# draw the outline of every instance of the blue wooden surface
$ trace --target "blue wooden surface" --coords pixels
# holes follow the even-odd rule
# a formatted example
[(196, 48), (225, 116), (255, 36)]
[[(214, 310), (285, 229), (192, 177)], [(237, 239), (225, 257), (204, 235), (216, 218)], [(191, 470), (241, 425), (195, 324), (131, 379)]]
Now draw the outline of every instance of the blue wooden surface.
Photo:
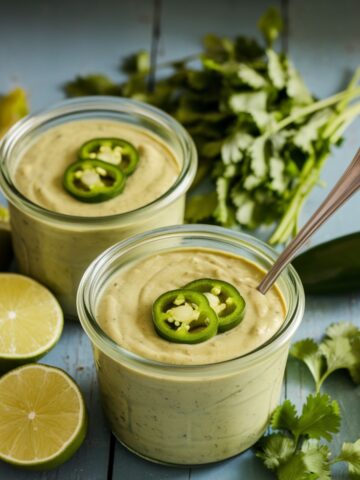
[[(18, 84), (30, 91), (32, 111), (63, 99), (61, 84), (79, 73), (104, 72), (119, 78), (118, 63), (122, 56), (150, 45), (152, 36), (153, 6), (150, 0), (132, 0), (74, 1), (50, 2), (46, 0), (15, 0), (1, 2), (0, 25), (0, 93)], [(358, 0), (327, 1), (315, 0), (308, 2), (297, 0), (240, 2), (235, 0), (212, 2), (201, 0), (165, 0), (163, 4), (161, 19), (160, 60), (170, 59), (198, 51), (200, 36), (209, 31), (229, 35), (239, 33), (256, 34), (255, 23), (267, 6), (279, 4), (287, 17), (287, 33), (282, 40), (311, 88), (319, 98), (330, 94), (343, 87), (351, 72), (360, 62), (360, 31), (358, 27), (360, 4)], [(90, 346), (79, 325), (68, 324), (59, 344), (42, 361), (63, 368), (77, 380), (85, 395), (90, 415), (90, 429), (86, 441), (77, 454), (65, 465), (55, 471), (43, 473), (27, 473), (0, 463), (0, 480), (103, 480), (107, 479), (136, 480), (183, 480), (187, 479), (206, 480), (264, 480), (274, 478), (255, 458), (251, 451), (232, 459), (213, 466), (196, 469), (173, 469), (152, 464), (138, 458), (113, 441), (104, 420), (100, 405)], [(297, 339), (309, 336), (319, 338), (330, 322), (345, 320), (360, 324), (360, 298), (354, 295), (329, 298), (308, 298), (304, 321), (296, 335)], [(360, 415), (357, 408), (360, 392), (345, 375), (335, 375), (325, 386), (325, 390), (338, 399), (345, 413), (342, 429), (333, 442), (335, 450), (343, 440), (353, 441), (360, 436)], [(326, 188), (316, 188), (306, 206), (302, 220), (306, 220), (335, 182), (359, 146), (360, 121), (347, 130), (345, 143), (332, 154), (321, 177), (327, 182)], [(360, 198), (358, 194), (313, 237), (313, 244), (360, 228), (359, 212)], [(295, 362), (289, 362), (283, 394), (300, 406), (313, 386), (307, 372)], [(346, 471), (340, 466), (333, 474), (336, 479), (347, 479)]]

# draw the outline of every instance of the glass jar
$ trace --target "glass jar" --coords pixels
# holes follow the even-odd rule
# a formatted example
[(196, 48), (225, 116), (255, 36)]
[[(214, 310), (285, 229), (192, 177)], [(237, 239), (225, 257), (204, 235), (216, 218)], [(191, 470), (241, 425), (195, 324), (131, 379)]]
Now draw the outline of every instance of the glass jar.
[(82, 279), (78, 290), (77, 305), (80, 321), (92, 344), (104, 409), (112, 430), (117, 439), (129, 449), (141, 456), (153, 461), (177, 465), (197, 465), (223, 460), (244, 451), (255, 443), (265, 431), (271, 413), (279, 401), (290, 341), (302, 319), (304, 310), (304, 292), (299, 278), (292, 266), (287, 267), (276, 282), (286, 302), (287, 312), (283, 325), (271, 339), (252, 352), (231, 360), (205, 365), (170, 365), (143, 358), (119, 346), (103, 331), (96, 318), (97, 305), (103, 290), (114, 274), (133, 262), (139, 262), (148, 256), (183, 247), (205, 248), (241, 256), (254, 262), (265, 270), (269, 269), (277, 257), (276, 252), (262, 242), (250, 236), (218, 227), (202, 225), (184, 225), (157, 229), (137, 236), (114, 246), (103, 253), (89, 266)]
[[(37, 114), (29, 116), (19, 122), (7, 133), (0, 147), (0, 185), (9, 203), (14, 250), (20, 272), (33, 277), (52, 290), (59, 300), (67, 317), (76, 317), (75, 301), (78, 284), (85, 269), (94, 258), (111, 245), (123, 239), (128, 238), (139, 232), (162, 226), (183, 223), (185, 194), (192, 182), (196, 171), (197, 159), (196, 149), (190, 137), (180, 124), (165, 113), (151, 106), (130, 100), (112, 97), (85, 97), (77, 100), (68, 100)], [(36, 204), (24, 196), (16, 187), (14, 177), (19, 160), (27, 147), (46, 131), (60, 124), (87, 119), (99, 119), (119, 121), (140, 127), (161, 140), (173, 153), (180, 167), (180, 173), (174, 184), (161, 196), (147, 205), (125, 213), (106, 216), (89, 217), (68, 215), (48, 210)]]

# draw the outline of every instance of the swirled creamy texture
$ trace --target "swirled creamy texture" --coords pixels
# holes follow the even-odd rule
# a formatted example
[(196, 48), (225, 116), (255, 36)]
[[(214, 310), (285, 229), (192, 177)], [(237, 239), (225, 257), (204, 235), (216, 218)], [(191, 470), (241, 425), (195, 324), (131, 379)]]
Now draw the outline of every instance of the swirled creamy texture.
[[(126, 349), (143, 357), (171, 364), (205, 364), (214, 363), (238, 357), (255, 349), (271, 338), (281, 326), (285, 317), (285, 306), (283, 298), (278, 289), (274, 287), (264, 296), (255, 289), (264, 273), (258, 266), (244, 258), (207, 249), (184, 248), (150, 256), (116, 273), (106, 287), (98, 302), (97, 311), (97, 318), (100, 325), (111, 338)], [(152, 304), (157, 297), (166, 291), (182, 287), (190, 281), (204, 277), (224, 280), (236, 286), (246, 301), (246, 312), (241, 323), (229, 331), (219, 334), (204, 342), (195, 345), (171, 343), (156, 334), (152, 321)]]
[[(23, 195), (42, 207), (52, 211), (71, 215), (88, 216), (103, 216), (126, 212), (133, 210), (150, 203), (166, 192), (175, 183), (180, 171), (180, 167), (172, 153), (159, 138), (153, 136), (141, 128), (115, 121), (99, 119), (91, 120), (72, 121), (52, 128), (45, 132), (27, 148), (20, 160), (15, 173), (15, 185)], [(118, 196), (105, 202), (89, 204), (76, 200), (65, 191), (62, 184), (64, 172), (68, 165), (76, 160), (79, 149), (84, 142), (97, 137), (116, 137), (125, 139), (133, 144), (139, 150), (140, 158), (136, 171), (128, 177), (124, 191)]]

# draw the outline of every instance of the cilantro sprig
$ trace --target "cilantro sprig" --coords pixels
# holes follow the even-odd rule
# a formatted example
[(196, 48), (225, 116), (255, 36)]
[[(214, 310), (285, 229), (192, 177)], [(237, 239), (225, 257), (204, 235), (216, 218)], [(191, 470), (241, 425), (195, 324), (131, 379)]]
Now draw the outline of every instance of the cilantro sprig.
[(347, 369), (355, 383), (360, 383), (360, 329), (350, 323), (343, 322), (331, 325), (326, 331), (325, 339), (318, 344), (313, 339), (306, 339), (294, 344), (290, 351), (291, 355), (305, 363), (314, 377), (316, 385), (316, 393), (308, 396), (299, 415), (294, 404), (288, 399), (275, 409), (271, 416), (270, 422), (271, 432), (261, 438), (255, 447), (256, 456), (262, 460), (266, 468), (274, 472), (279, 480), (326, 480), (331, 478), (331, 468), (335, 463), (346, 462), (351, 479), (360, 479), (360, 439), (352, 443), (344, 442), (338, 455), (332, 456), (328, 444), (323, 441), (331, 442), (333, 435), (339, 431), (341, 422), (341, 416), (339, 404), (328, 395), (320, 393), (320, 389), (324, 381), (330, 374), (339, 369)]
[(290, 350), (290, 355), (306, 364), (315, 382), (316, 390), (318, 393), (324, 381), (335, 371), (341, 369), (347, 369), (354, 383), (360, 384), (360, 329), (353, 324), (344, 322), (329, 326), (326, 331), (325, 337), (320, 343), (316, 343), (313, 339), (308, 338), (300, 341), (293, 344)]
[(328, 395), (319, 393), (308, 396), (299, 416), (297, 412), (295, 406), (290, 400), (286, 400), (283, 404), (276, 408), (272, 415), (270, 422), (272, 433), (263, 437), (257, 444), (255, 448), (256, 456), (261, 459), (266, 467), (274, 472), (279, 480), (313, 480), (318, 479), (325, 480), (331, 478), (331, 466), (339, 462), (346, 462), (352, 478), (360, 478), (360, 439), (353, 443), (343, 443), (340, 454), (332, 458), (328, 444), (320, 443), (321, 438), (330, 442), (334, 434), (339, 431), (341, 421), (339, 404)]
[(262, 45), (250, 37), (241, 36), (231, 39), (208, 34), (204, 39), (202, 52), (176, 61), (156, 65), (156, 73), (150, 66), (149, 52), (141, 51), (125, 59), (121, 68), (127, 79), (122, 83), (117, 83), (103, 75), (91, 75), (77, 78), (64, 87), (68, 96), (107, 94), (129, 97), (150, 103), (167, 111), (186, 127), (196, 144), (201, 159), (195, 184), (211, 172), (212, 190), (208, 193), (194, 196), (187, 201), (186, 218), (188, 222), (213, 222), (227, 226), (239, 226), (250, 229), (278, 223), (269, 240), (272, 244), (283, 243), (297, 231), (300, 212), (305, 201), (314, 186), (319, 183), (320, 173), (333, 145), (338, 144), (345, 129), (360, 113), (360, 102), (353, 103), (360, 95), (360, 67), (345, 90), (331, 97), (316, 101), (288, 56), (273, 47), (283, 28), (282, 18), (276, 9), (271, 8), (259, 19), (258, 26), (264, 40)]

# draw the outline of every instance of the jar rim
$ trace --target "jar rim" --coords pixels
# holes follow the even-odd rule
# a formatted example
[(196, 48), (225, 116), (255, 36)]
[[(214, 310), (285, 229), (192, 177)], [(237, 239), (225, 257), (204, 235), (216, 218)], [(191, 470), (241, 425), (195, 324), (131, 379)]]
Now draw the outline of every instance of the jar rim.
[[(169, 115), (156, 107), (134, 100), (121, 97), (105, 96), (88, 96), (59, 102), (52, 106), (29, 115), (19, 121), (8, 131), (0, 144), (0, 184), (5, 196), (11, 204), (28, 213), (48, 220), (54, 223), (69, 224), (81, 224), (90, 228), (96, 225), (107, 226), (132, 223), (148, 216), (172, 203), (187, 191), (194, 179), (197, 167), (197, 155), (196, 148), (192, 139), (182, 125)], [(71, 115), (90, 113), (123, 114), (128, 114), (148, 120), (165, 131), (171, 133), (172, 137), (177, 139), (182, 153), (182, 162), (180, 174), (168, 190), (151, 202), (133, 210), (105, 216), (94, 216), (90, 217), (66, 214), (49, 210), (33, 202), (25, 196), (16, 188), (6, 164), (7, 159), (11, 157), (14, 146), (33, 132), (58, 118), (67, 117), (71, 122)]]
[(91, 305), (91, 301), (94, 297), (94, 282), (99, 279), (111, 262), (151, 241), (192, 235), (204, 239), (208, 238), (240, 247), (246, 248), (260, 255), (272, 264), (277, 257), (276, 251), (260, 240), (250, 235), (234, 231), (226, 228), (201, 224), (164, 227), (141, 233), (129, 239), (119, 242), (103, 252), (89, 266), (82, 277), (77, 294), (77, 308), (80, 322), (85, 332), (95, 346), (116, 361), (120, 360), (136, 368), (148, 369), (170, 375), (180, 372), (186, 375), (207, 374), (211, 375), (218, 369), (238, 369), (265, 358), (288, 342), (295, 332), (300, 324), (303, 316), (305, 304), (305, 297), (302, 283), (295, 269), (290, 265), (283, 271), (279, 278), (289, 287), (290, 296), (287, 307), (287, 314), (282, 326), (269, 340), (254, 350), (235, 358), (214, 363), (182, 365), (166, 363), (146, 358), (132, 352), (117, 344), (100, 326), (96, 320), (94, 310)]

